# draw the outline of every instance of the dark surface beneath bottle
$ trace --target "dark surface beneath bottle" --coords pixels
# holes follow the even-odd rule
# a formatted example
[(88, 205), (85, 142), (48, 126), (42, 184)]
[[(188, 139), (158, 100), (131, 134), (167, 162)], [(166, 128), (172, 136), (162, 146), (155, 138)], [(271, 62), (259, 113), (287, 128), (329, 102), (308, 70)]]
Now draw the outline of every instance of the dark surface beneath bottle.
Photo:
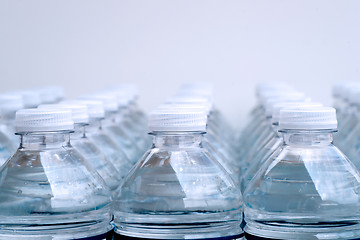
[(113, 230), (112, 230), (108, 232), (100, 235), (89, 237), (77, 239), (71, 239), (74, 240), (113, 240), (113, 234), (114, 234)]
[[(214, 238), (196, 239), (197, 240), (232, 240), (241, 239), (244, 235), (245, 234), (240, 234), (242, 235), (232, 236), (224, 237)], [(121, 235), (114, 233), (114, 237), (113, 240), (136, 240), (149, 239), (147, 238), (140, 238), (132, 237)], [(179, 239), (171, 239), (174, 240), (181, 240)]]
[[(285, 240), (283, 239), (279, 239), (269, 238), (265, 238), (256, 236), (246, 233), (245, 234), (245, 240)], [(357, 239), (346, 239), (349, 240), (360, 240), (359, 238), (355, 238)]]

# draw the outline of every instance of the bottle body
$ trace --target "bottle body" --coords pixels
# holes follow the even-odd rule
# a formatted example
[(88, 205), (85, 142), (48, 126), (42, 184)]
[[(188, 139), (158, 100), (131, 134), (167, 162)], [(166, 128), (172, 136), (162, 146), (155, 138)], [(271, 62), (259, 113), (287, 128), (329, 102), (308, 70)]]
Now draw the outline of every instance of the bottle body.
[(93, 168), (87, 165), (78, 152), (73, 149), (69, 143), (67, 134), (53, 134), (47, 134), (22, 136), (22, 144), (17, 151), (0, 171), (2, 181), (0, 185), (0, 223), (2, 227), (0, 231), (0, 239), (84, 239), (92, 237), (96, 239), (104, 239), (111, 234), (111, 221), (109, 190), (104, 186), (102, 181)]
[(122, 184), (120, 192), (114, 203), (114, 223), (116, 227), (115, 234), (131, 237), (154, 239), (202, 239), (227, 237), (236, 239), (242, 235), (240, 225), (242, 218), (242, 206), (241, 195), (230, 177), (219, 163), (214, 160), (200, 145), (201, 134), (190, 136), (180, 135), (155, 136), (153, 148), (148, 151), (132, 170)]
[(88, 127), (87, 128), (87, 136), (91, 142), (95, 144), (95, 146), (99, 146), (101, 148), (101, 152), (105, 155), (106, 159), (110, 161), (120, 175), (120, 179), (124, 177), (132, 167), (133, 165), (127, 157), (122, 148), (111, 138), (107, 135), (103, 128), (101, 124), (101, 119), (91, 119)]
[(106, 157), (102, 152), (100, 148), (87, 138), (85, 131), (86, 125), (82, 124), (75, 124), (75, 132), (71, 135), (71, 139), (72, 145), (84, 158), (89, 165), (94, 169), (96, 169), (97, 172), (104, 181), (111, 191), (114, 192), (118, 187), (120, 183), (121, 179), (121, 174), (117, 171), (115, 167)]
[(244, 194), (244, 206), (246, 226), (246, 231), (250, 240), (254, 236), (265, 239), (353, 239), (360, 238), (358, 234), (360, 227), (359, 223), (360, 211), (360, 195), (358, 190), (360, 186), (360, 174), (350, 161), (343, 155), (339, 149), (332, 144), (332, 134), (325, 131), (284, 131), (284, 144), (277, 155), (267, 160), (251, 181)]

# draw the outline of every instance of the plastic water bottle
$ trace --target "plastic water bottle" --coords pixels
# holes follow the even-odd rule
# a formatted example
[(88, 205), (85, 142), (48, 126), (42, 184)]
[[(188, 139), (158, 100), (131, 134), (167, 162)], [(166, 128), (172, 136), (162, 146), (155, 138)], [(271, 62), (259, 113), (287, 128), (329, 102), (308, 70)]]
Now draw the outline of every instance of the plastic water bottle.
[[(339, 82), (333, 86), (332, 92), (334, 101), (333, 106), (336, 110), (337, 113), (338, 127), (339, 132), (342, 128), (342, 126), (344, 121), (347, 117), (349, 112), (350, 105), (349, 101), (350, 93), (351, 89), (354, 89), (359, 88), (360, 84), (359, 82)], [(336, 136), (335, 134), (334, 137)]]
[(338, 143), (341, 145), (341, 149), (348, 157), (354, 164), (359, 170), (360, 168), (360, 160), (359, 156), (360, 148), (360, 97), (360, 91), (355, 91), (357, 92), (354, 92), (349, 100), (352, 104), (353, 108), (354, 121), (353, 122), (353, 127), (347, 135), (344, 135), (344, 137), (341, 142)]
[(353, 95), (357, 96), (360, 91), (360, 85), (348, 84), (345, 88), (344, 93), (346, 97), (344, 101), (346, 102), (346, 106), (341, 116), (341, 121), (339, 125), (339, 130), (335, 136), (335, 137), (334, 141), (341, 150), (344, 146), (343, 143), (346, 138), (352, 130), (353, 130), (357, 123), (357, 119), (356, 115), (357, 111), (356, 105), (354, 103), (353, 99), (354, 99)]
[(97, 174), (72, 147), (69, 138), (70, 132), (74, 130), (71, 112), (67, 111), (52, 111), (36, 109), (25, 109), (17, 112), (16, 119), (16, 129), (21, 138), (20, 146), (16, 152), (0, 170), (1, 181), (0, 186), (0, 239), (30, 239), (43, 240), (86, 239), (99, 240), (110, 239), (112, 233), (109, 190), (103, 185), (103, 181)]
[(127, 157), (122, 148), (107, 135), (102, 126), (102, 122), (104, 119), (105, 113), (103, 103), (104, 102), (92, 100), (71, 100), (69, 101), (64, 101), (61, 103), (70, 104), (85, 104), (87, 107), (89, 118), (89, 124), (86, 128), (86, 134), (90, 141), (96, 145), (94, 146), (98, 146), (101, 151), (105, 156), (108, 161), (110, 161), (115, 168), (114, 170), (119, 173), (121, 178), (122, 178), (126, 175), (133, 165), (131, 161)]
[[(248, 121), (240, 134), (238, 138), (239, 149), (247, 150), (242, 148), (245, 146), (243, 144), (248, 140), (249, 136), (253, 134), (263, 120), (264, 116), (265, 106), (264, 106), (266, 99), (271, 97), (278, 96), (282, 93), (291, 91), (292, 92), (295, 90), (289, 85), (282, 83), (273, 82), (269, 83), (261, 83), (256, 86), (256, 94), (257, 102), (254, 108), (250, 112), (248, 119)], [(241, 153), (241, 151), (238, 152)]]
[(279, 153), (266, 161), (251, 181), (244, 194), (244, 209), (246, 225), (246, 239), (360, 239), (360, 226), (358, 220), (360, 216), (360, 176), (358, 171), (340, 150), (332, 144), (332, 134), (336, 129), (337, 125), (335, 109), (326, 107), (286, 108), (280, 111), (279, 128), (283, 135), (284, 142)]
[(291, 108), (298, 107), (320, 107), (324, 106), (320, 103), (314, 102), (290, 102), (284, 101), (282, 102), (274, 102), (274, 105), (268, 106), (272, 114), (271, 120), (272, 122), (272, 127), (274, 135), (270, 138), (268, 142), (264, 144), (264, 146), (258, 150), (251, 162), (249, 162), (249, 166), (246, 172), (244, 172), (241, 181), (241, 188), (243, 192), (248, 184), (267, 159), (272, 158), (273, 154), (277, 155), (280, 150), (283, 140), (279, 131), (278, 132), (279, 125), (279, 121), (280, 113), (281, 109), (286, 108), (293, 107)]
[(118, 104), (117, 99), (114, 95), (106, 94), (93, 94), (91, 95), (81, 96), (80, 99), (89, 99), (102, 101), (104, 105), (105, 116), (102, 122), (102, 128), (106, 133), (125, 153), (127, 157), (132, 163), (136, 162), (140, 151), (141, 153), (140, 147), (132, 136), (127, 134), (118, 124), (116, 121), (118, 117)]
[(118, 90), (112, 90), (110, 91), (106, 91), (105, 94), (114, 96), (117, 99), (118, 107), (115, 118), (116, 127), (120, 129), (122, 138), (131, 139), (131, 144), (136, 146), (137, 153), (136, 158), (134, 155), (134, 163), (143, 155), (149, 146), (147, 133), (144, 129), (144, 126), (139, 126), (141, 120), (134, 120), (131, 114), (135, 115), (136, 113), (130, 111), (131, 105), (131, 98), (129, 96)]
[(101, 150), (101, 146), (96, 146), (87, 136), (87, 127), (89, 123), (89, 116), (87, 110), (87, 106), (80, 104), (51, 104), (49, 105), (40, 105), (38, 109), (54, 109), (71, 110), (72, 114), (72, 118), (74, 122), (74, 132), (70, 136), (72, 145), (84, 158), (89, 165), (94, 169), (96, 169), (97, 172), (101, 177), (112, 192), (114, 192), (118, 187), (120, 183), (121, 179), (121, 175), (116, 169), (116, 168)]
[(4, 152), (10, 151), (12, 153), (16, 151), (19, 140), (19, 137), (15, 135), (15, 115), (16, 111), (24, 107), (21, 95), (13, 93), (7, 93), (3, 94), (0, 94), (0, 138), (2, 138), (0, 141), (4, 145), (4, 149), (0, 150), (5, 154), (2, 158), (7, 156), (7, 158), (11, 156)]
[(52, 104), (57, 103), (63, 100), (64, 98), (64, 89), (60, 86), (46, 86), (38, 88), (32, 90), (35, 91), (40, 95), (41, 103), (42, 104)]
[(294, 93), (289, 93), (267, 99), (263, 104), (264, 108), (264, 116), (263, 120), (254, 133), (249, 136), (248, 142), (245, 142), (243, 146), (246, 150), (240, 157), (242, 163), (241, 170), (242, 175), (244, 175), (252, 164), (257, 156), (265, 147), (272, 139), (276, 138), (276, 134), (272, 126), (272, 113), (273, 107), (276, 103), (285, 102), (289, 102), (308, 101), (308, 100), (303, 93), (293, 92)]
[(23, 103), (23, 107), (26, 108), (35, 108), (41, 104), (41, 100), (40, 95), (37, 91), (25, 90), (18, 90), (16, 91), (10, 91), (9, 94), (14, 94), (21, 95), (22, 97)]
[(203, 135), (206, 130), (206, 114), (202, 111), (179, 109), (170, 110), (156, 110), (150, 114), (149, 126), (153, 139), (153, 146), (136, 165), (125, 179), (121, 187), (120, 193), (114, 200), (114, 211), (115, 239), (121, 239), (125, 237), (131, 237), (147, 239), (209, 239), (213, 238), (228, 239), (236, 239), (242, 237), (242, 230), (240, 226), (242, 219), (242, 205), (241, 194), (230, 177), (223, 168), (201, 145)]
[(142, 132), (147, 130), (147, 124), (148, 120), (146, 114), (139, 108), (138, 104), (139, 94), (139, 90), (137, 86), (137, 85), (130, 83), (122, 83), (124, 84), (120, 84), (113, 88), (117, 93), (121, 92), (119, 93), (126, 95), (129, 101), (129, 111), (130, 111), (129, 115), (139, 131)]
[(242, 161), (252, 158), (249, 156), (255, 153), (259, 145), (258, 141), (262, 141), (264, 137), (269, 136), (269, 133), (272, 132), (270, 125), (271, 125), (271, 112), (266, 112), (266, 106), (269, 105), (269, 102), (277, 102), (282, 100), (293, 101), (305, 101), (306, 97), (304, 93), (295, 91), (288, 91), (286, 92), (269, 92), (265, 94), (260, 100), (263, 107), (262, 116), (260, 116), (256, 126), (250, 126), (251, 132), (248, 132), (247, 135), (240, 139), (241, 149), (239, 157)]
[(177, 96), (167, 99), (166, 104), (189, 105), (201, 105), (207, 109), (208, 115), (207, 129), (207, 133), (204, 137), (204, 143), (209, 142), (216, 147), (218, 153), (223, 156), (222, 159), (234, 159), (237, 154), (234, 150), (232, 144), (234, 142), (233, 138), (229, 137), (229, 133), (225, 133), (226, 131), (235, 132), (229, 130), (229, 127), (223, 128), (220, 126), (226, 126), (227, 124), (223, 117), (220, 117), (221, 113), (215, 109), (213, 102), (207, 98), (196, 96)]
[[(202, 139), (202, 146), (214, 157), (216, 161), (220, 163), (226, 171), (232, 178), (236, 185), (239, 185), (239, 169), (235, 162), (236, 162), (235, 155), (232, 156), (232, 158), (226, 153), (228, 152), (221, 151), (222, 148), (219, 143), (213, 140), (211, 136), (209, 137), (208, 130), (209, 132), (209, 124), (207, 124), (207, 133)], [(157, 107), (163, 111), (167, 110), (171, 111), (174, 109), (179, 109), (195, 111), (203, 111), (207, 116), (208, 122), (210, 115), (210, 110), (207, 105), (195, 104), (164, 104)]]

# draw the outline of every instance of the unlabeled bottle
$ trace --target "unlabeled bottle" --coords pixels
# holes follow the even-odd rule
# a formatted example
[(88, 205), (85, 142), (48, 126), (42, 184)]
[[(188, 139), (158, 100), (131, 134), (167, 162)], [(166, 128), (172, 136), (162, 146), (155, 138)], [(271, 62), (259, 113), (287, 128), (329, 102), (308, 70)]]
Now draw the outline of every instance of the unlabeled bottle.
[(99, 94), (94, 94), (82, 96), (78, 99), (86, 99), (102, 101), (104, 105), (105, 115), (102, 121), (102, 128), (111, 139), (120, 147), (127, 157), (132, 163), (136, 162), (139, 156), (139, 152), (141, 152), (140, 147), (134, 138), (121, 128), (117, 122), (118, 114), (118, 101), (116, 97), (112, 94), (97, 93)]
[(41, 100), (40, 95), (37, 91), (25, 90), (18, 90), (14, 91), (11, 91), (7, 93), (13, 94), (17, 94), (22, 96), (23, 103), (23, 107), (26, 108), (35, 108), (41, 104)]
[[(19, 137), (15, 135), (15, 115), (16, 111), (24, 107), (21, 94), (12, 93), (6, 93), (4, 94), (0, 94), (0, 144), (3, 144), (4, 148), (0, 150), (2, 156), (0, 158), (3, 159), (10, 157), (9, 152), (14, 153), (17, 147), (19, 141)], [(0, 162), (0, 166), (1, 164), (4, 162)]]
[(272, 120), (272, 127), (274, 135), (270, 139), (261, 149), (259, 149), (257, 153), (251, 161), (247, 170), (243, 175), (241, 181), (241, 190), (244, 191), (246, 187), (251, 180), (267, 159), (271, 158), (273, 154), (277, 154), (281, 147), (283, 142), (280, 132), (278, 131), (279, 125), (279, 117), (281, 109), (286, 108), (293, 107), (291, 108), (298, 107), (319, 107), (324, 106), (320, 103), (314, 102), (288, 102), (280, 102), (276, 103), (271, 107), (272, 111), (271, 122)]
[(240, 159), (241, 161), (241, 170), (242, 176), (246, 173), (251, 166), (258, 154), (264, 149), (266, 144), (276, 137), (277, 133), (274, 130), (272, 124), (272, 110), (273, 106), (277, 103), (284, 102), (289, 102), (310, 101), (310, 99), (305, 97), (304, 93), (296, 92), (291, 93), (282, 93), (280, 96), (272, 97), (266, 100), (264, 104), (264, 119), (257, 129), (253, 133), (249, 135), (249, 139), (247, 143), (245, 141), (243, 148), (247, 150), (242, 155)]
[(350, 161), (332, 143), (332, 135), (337, 126), (335, 109), (326, 107), (307, 107), (302, 108), (284, 108), (280, 112), (279, 128), (283, 135), (284, 142), (279, 153), (266, 161), (251, 181), (244, 194), (244, 208), (246, 227), (246, 240), (257, 239), (358, 239), (360, 235), (360, 227), (358, 219), (360, 218), (360, 176), (358, 171)]
[[(232, 178), (236, 185), (239, 185), (239, 170), (238, 166), (236, 166), (235, 162), (236, 160), (234, 154), (232, 158), (225, 152), (221, 150), (223, 150), (219, 143), (210, 136), (209, 138), (208, 130), (209, 124), (207, 124), (207, 130), (206, 128), (207, 133), (205, 135), (202, 139), (202, 146), (223, 166), (226, 171)], [(158, 105), (158, 109), (166, 110), (179, 109), (184, 109), (202, 111), (207, 114), (207, 121), (209, 121), (210, 110), (207, 105), (195, 104), (164, 104), (159, 106)]]
[(115, 192), (119, 185), (121, 180), (121, 175), (116, 168), (101, 150), (101, 146), (96, 146), (87, 136), (87, 128), (89, 124), (89, 116), (87, 110), (87, 106), (83, 104), (66, 104), (57, 104), (41, 105), (37, 108), (42, 109), (53, 109), (71, 110), (72, 114), (72, 118), (74, 122), (74, 132), (70, 136), (71, 141), (72, 145), (84, 158), (86, 162), (94, 168), (101, 177), (112, 192)]
[(32, 90), (35, 91), (40, 95), (41, 103), (42, 104), (52, 104), (57, 103), (63, 100), (64, 96), (64, 89), (60, 86), (46, 86), (38, 88)]
[(110, 223), (111, 219), (109, 189), (103, 185), (103, 181), (97, 174), (72, 147), (69, 138), (70, 132), (74, 130), (71, 112), (62, 110), (54, 111), (35, 109), (25, 109), (17, 112), (16, 119), (16, 129), (21, 138), (20, 147), (1, 169), (0, 174), (1, 181), (0, 186), (0, 239), (33, 239), (39, 240), (92, 239), (97, 240), (110, 239), (112, 227)]
[(105, 113), (104, 109), (103, 102), (94, 100), (71, 100), (69, 101), (64, 101), (61, 103), (72, 104), (85, 104), (88, 109), (89, 120), (89, 124), (86, 128), (87, 137), (99, 148), (108, 160), (112, 163), (115, 168), (115, 171), (119, 173), (121, 178), (122, 178), (126, 175), (133, 165), (131, 161), (127, 157), (122, 148), (111, 138), (107, 134), (104, 130), (102, 126), (102, 122), (104, 119)]
[(203, 135), (206, 130), (206, 112), (184, 109), (163, 110), (159, 109), (150, 114), (149, 126), (153, 139), (153, 146), (136, 165), (125, 179), (121, 186), (120, 193), (115, 199), (114, 208), (115, 239), (120, 239), (131, 237), (149, 239), (209, 239), (213, 238), (228, 239), (236, 239), (242, 236), (240, 225), (242, 218), (242, 205), (241, 194), (230, 177), (223, 168), (201, 145)]

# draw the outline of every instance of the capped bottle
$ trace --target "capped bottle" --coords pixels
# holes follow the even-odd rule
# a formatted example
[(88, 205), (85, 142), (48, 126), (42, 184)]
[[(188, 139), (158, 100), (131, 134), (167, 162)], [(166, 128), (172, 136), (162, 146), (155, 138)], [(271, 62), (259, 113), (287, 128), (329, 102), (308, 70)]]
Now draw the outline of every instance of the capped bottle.
[(70, 134), (73, 130), (73, 123), (70, 111), (62, 110), (23, 109), (16, 113), (16, 130), (21, 139), (19, 148), (0, 170), (0, 176), (2, 180), (0, 184), (0, 239), (52, 239), (56, 240), (73, 239), (86, 239), (99, 240), (110, 239), (112, 234), (110, 196), (109, 190), (95, 170), (88, 165), (77, 151), (72, 148), (70, 141)]
[(137, 163), (135, 167), (127, 176), (121, 186), (119, 195), (115, 198), (114, 209), (115, 239), (135, 238), (152, 239), (210, 239), (214, 238), (227, 239), (236, 239), (242, 237), (242, 230), (240, 226), (242, 219), (242, 205), (241, 194), (229, 175), (224, 169), (201, 145), (203, 135), (206, 131), (206, 112), (188, 109), (179, 109), (165, 110), (159, 109), (154, 111), (150, 114), (149, 127), (150, 131), (153, 136), (153, 145)]
[(120, 173), (118, 172), (116, 168), (101, 150), (101, 146), (98, 146), (92, 141), (87, 137), (87, 128), (89, 124), (89, 116), (87, 110), (87, 106), (83, 104), (68, 104), (63, 103), (61, 104), (57, 104), (41, 105), (37, 108), (42, 109), (46, 109), (57, 110), (55, 109), (70, 110), (72, 113), (72, 118), (74, 122), (74, 132), (70, 136), (71, 141), (72, 145), (84, 158), (87, 163), (94, 169), (96, 169), (96, 171), (104, 181), (111, 191), (115, 191), (118, 187), (122, 178)]
[(346, 157), (332, 142), (337, 126), (335, 109), (327, 107), (304, 107), (302, 108), (285, 108), (280, 110), (279, 128), (284, 140), (279, 153), (266, 161), (250, 182), (244, 194), (244, 206), (246, 239), (250, 240), (255, 239), (360, 239), (360, 227), (359, 223), (360, 215), (360, 176), (358, 171)]

